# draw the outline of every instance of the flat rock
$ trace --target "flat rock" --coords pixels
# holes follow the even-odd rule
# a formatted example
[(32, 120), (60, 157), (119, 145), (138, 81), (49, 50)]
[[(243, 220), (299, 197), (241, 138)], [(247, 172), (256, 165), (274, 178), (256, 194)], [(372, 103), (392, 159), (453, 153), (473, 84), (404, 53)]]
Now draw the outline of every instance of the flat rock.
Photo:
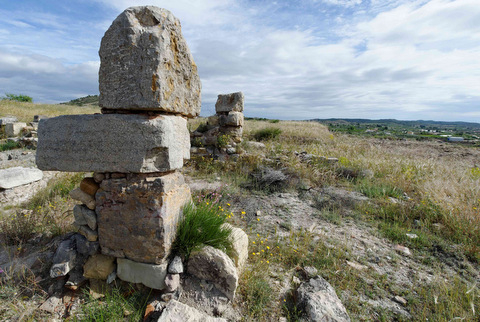
[(220, 94), (215, 105), (216, 112), (218, 113), (235, 111), (236, 112), (243, 112), (244, 106), (244, 96), (242, 92), (235, 92), (237, 93), (225, 94)]
[(39, 139), (36, 158), (37, 166), (43, 170), (50, 170), (74, 172), (105, 172), (138, 173), (164, 172), (182, 168), (184, 159), (190, 159), (190, 138), (185, 118), (177, 116), (164, 116), (150, 117), (145, 115), (122, 114), (66, 115), (40, 121), (38, 135)]
[(209, 246), (207, 246), (198, 251), (192, 252), (189, 259), (187, 267), (187, 272), (197, 278), (212, 282), (218, 290), (225, 294), (230, 300), (234, 299), (236, 289), (238, 285), (238, 273), (232, 260), (225, 253), (220, 250)]
[(166, 306), (157, 322), (181, 322), (185, 321), (194, 322), (225, 322), (228, 320), (221, 318), (216, 318), (208, 315), (196, 309), (175, 300), (170, 300)]
[(139, 262), (161, 264), (169, 254), (172, 243), (175, 237), (177, 225), (182, 215), (183, 206), (191, 200), (190, 188), (184, 183), (184, 178), (182, 174), (175, 172), (163, 176), (149, 177), (142, 175), (133, 175), (128, 178), (116, 179), (106, 179), (102, 181), (100, 190), (96, 193), (98, 233), (101, 237), (100, 242), (102, 253), (120, 258), (125, 257)]
[(75, 239), (77, 252), (82, 255), (90, 256), (98, 252), (99, 247), (99, 243), (94, 241), (95, 242), (92, 242), (88, 241), (86, 237), (80, 234), (75, 234)]
[(43, 177), (43, 172), (40, 170), (32, 168), (15, 167), (13, 168), (4, 169), (0, 170), (0, 189), (10, 189), (19, 186), (29, 184), (33, 182), (41, 180)]
[(297, 290), (297, 307), (304, 312), (304, 314), (309, 321), (350, 321), (350, 319), (345, 308), (337, 296), (335, 291), (331, 285), (321, 277), (317, 276), (316, 278), (313, 278), (308, 281), (301, 284)]
[(50, 270), (50, 276), (53, 278), (64, 276), (70, 272), (74, 267), (75, 262), (77, 254), (75, 248), (75, 241), (74, 236), (68, 239), (61, 242), (58, 247), (52, 260), (53, 265)]
[(180, 21), (167, 10), (152, 6), (129, 7), (116, 18), (102, 39), (99, 53), (101, 62), (99, 74), (99, 86), (100, 90), (99, 105), (104, 108), (126, 110), (151, 110), (182, 114), (189, 117), (199, 116), (201, 101), (201, 85), (196, 66), (186, 42), (182, 35)]
[(117, 258), (117, 275), (121, 280), (132, 283), (141, 283), (146, 286), (155, 289), (161, 290), (165, 288), (165, 279), (167, 272), (167, 267), (169, 263), (165, 262), (159, 265), (142, 263), (137, 262), (122, 258)]

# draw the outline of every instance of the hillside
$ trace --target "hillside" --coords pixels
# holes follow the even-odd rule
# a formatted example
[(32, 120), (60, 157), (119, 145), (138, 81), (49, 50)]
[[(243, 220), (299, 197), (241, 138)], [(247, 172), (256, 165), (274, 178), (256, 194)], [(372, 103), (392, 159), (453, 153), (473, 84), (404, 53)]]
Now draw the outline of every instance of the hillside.
[(87, 96), (71, 100), (68, 102), (61, 103), (59, 104), (66, 105), (85, 106), (98, 106), (99, 100), (99, 96), (97, 95), (89, 95)]
[[(267, 121), (247, 120), (245, 124), (244, 141), (239, 148), (244, 152), (237, 158), (228, 158), (222, 161), (194, 155), (182, 171), (191, 187), (194, 201), (212, 203), (224, 213), (229, 223), (246, 231), (249, 236), (249, 256), (247, 265), (240, 278), (236, 299), (227, 305), (216, 305), (218, 314), (235, 320), (260, 321), (298, 321), (301, 312), (293, 305), (298, 286), (310, 272), (316, 272), (331, 284), (347, 310), (352, 321), (441, 321), (457, 319), (472, 321), (479, 319), (480, 225), (480, 170), (476, 164), (480, 157), (480, 150), (471, 146), (453, 145), (435, 141), (391, 140), (333, 132), (318, 122)], [(50, 252), (61, 237), (73, 231), (71, 210), (74, 203), (67, 194), (84, 175), (56, 174), (28, 203), (1, 208), (0, 217), (2, 245), (0, 259), (10, 258), (26, 263), (31, 256)], [(12, 276), (0, 283), (0, 320), (23, 317), (35, 320), (45, 320), (53, 316), (38, 309), (59, 282), (44, 275), (50, 267), (37, 263), (27, 274)], [(89, 309), (107, 315), (116, 307), (128, 308), (128, 316), (142, 317), (145, 310), (146, 297), (155, 297), (148, 289), (133, 289), (99, 301), (78, 291), (63, 301), (69, 301), (76, 296), (79, 300), (66, 308), (65, 317), (76, 318)], [(32, 157), (19, 151), (0, 152), (1, 167), (15, 166), (21, 162), (32, 165)], [(196, 129), (205, 119), (190, 120), (190, 130)]]

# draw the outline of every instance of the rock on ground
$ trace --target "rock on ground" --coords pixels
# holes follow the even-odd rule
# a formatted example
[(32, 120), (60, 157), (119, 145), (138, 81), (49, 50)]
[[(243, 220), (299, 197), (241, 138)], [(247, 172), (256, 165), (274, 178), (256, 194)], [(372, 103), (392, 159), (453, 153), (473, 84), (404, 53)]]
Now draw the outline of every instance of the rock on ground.
[(304, 313), (309, 320), (314, 321), (350, 321), (350, 319), (345, 308), (339, 299), (331, 285), (321, 277), (317, 276), (302, 284), (300, 286), (297, 290), (297, 305)]
[(209, 246), (207, 246), (198, 251), (192, 252), (189, 259), (187, 267), (187, 272), (192, 275), (204, 280), (211, 281), (219, 291), (223, 292), (230, 300), (233, 300), (238, 283), (238, 274), (233, 262), (225, 253), (220, 250)]
[(182, 322), (186, 321), (193, 322), (225, 322), (228, 320), (221, 318), (217, 318), (210, 316), (195, 309), (189, 306), (175, 300), (171, 300), (164, 309), (160, 317), (156, 322)]
[(25, 185), (37, 181), (41, 180), (43, 177), (43, 173), (41, 170), (32, 168), (15, 167), (11, 168), (0, 170), (0, 189), (9, 189), (20, 186)]
[(172, 113), (179, 113), (186, 116), (195, 117), (200, 113), (200, 102), (201, 85), (196, 66), (186, 42), (182, 35), (180, 21), (167, 10), (151, 6), (129, 7), (116, 18), (103, 37), (99, 52), (101, 63), (99, 74), (100, 91), (99, 106), (109, 109), (154, 110)]

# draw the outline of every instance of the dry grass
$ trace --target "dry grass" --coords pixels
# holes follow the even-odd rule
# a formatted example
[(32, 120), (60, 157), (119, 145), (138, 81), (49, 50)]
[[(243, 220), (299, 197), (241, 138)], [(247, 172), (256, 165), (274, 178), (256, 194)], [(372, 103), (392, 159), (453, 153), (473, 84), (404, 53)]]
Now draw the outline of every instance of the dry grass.
[(27, 103), (4, 100), (0, 100), (0, 117), (3, 116), (12, 115), (17, 117), (19, 121), (26, 122), (32, 122), (34, 115), (44, 115), (52, 117), (61, 115), (82, 114), (87, 114), (100, 113), (100, 108), (88, 106), (83, 107), (67, 105), (43, 104)]

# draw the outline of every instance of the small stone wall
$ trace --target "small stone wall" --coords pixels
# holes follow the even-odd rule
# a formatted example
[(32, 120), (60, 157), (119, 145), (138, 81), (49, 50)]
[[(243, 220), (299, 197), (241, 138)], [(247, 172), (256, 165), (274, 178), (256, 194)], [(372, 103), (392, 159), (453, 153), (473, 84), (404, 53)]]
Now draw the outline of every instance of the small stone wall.
[(200, 155), (212, 155), (218, 157), (226, 155), (236, 155), (241, 151), (237, 148), (237, 144), (242, 142), (244, 119), (243, 111), (244, 109), (244, 96), (242, 92), (219, 95), (215, 106), (216, 110), (216, 114), (208, 117), (206, 124), (202, 124), (194, 131), (190, 135), (192, 147), (190, 153)]

